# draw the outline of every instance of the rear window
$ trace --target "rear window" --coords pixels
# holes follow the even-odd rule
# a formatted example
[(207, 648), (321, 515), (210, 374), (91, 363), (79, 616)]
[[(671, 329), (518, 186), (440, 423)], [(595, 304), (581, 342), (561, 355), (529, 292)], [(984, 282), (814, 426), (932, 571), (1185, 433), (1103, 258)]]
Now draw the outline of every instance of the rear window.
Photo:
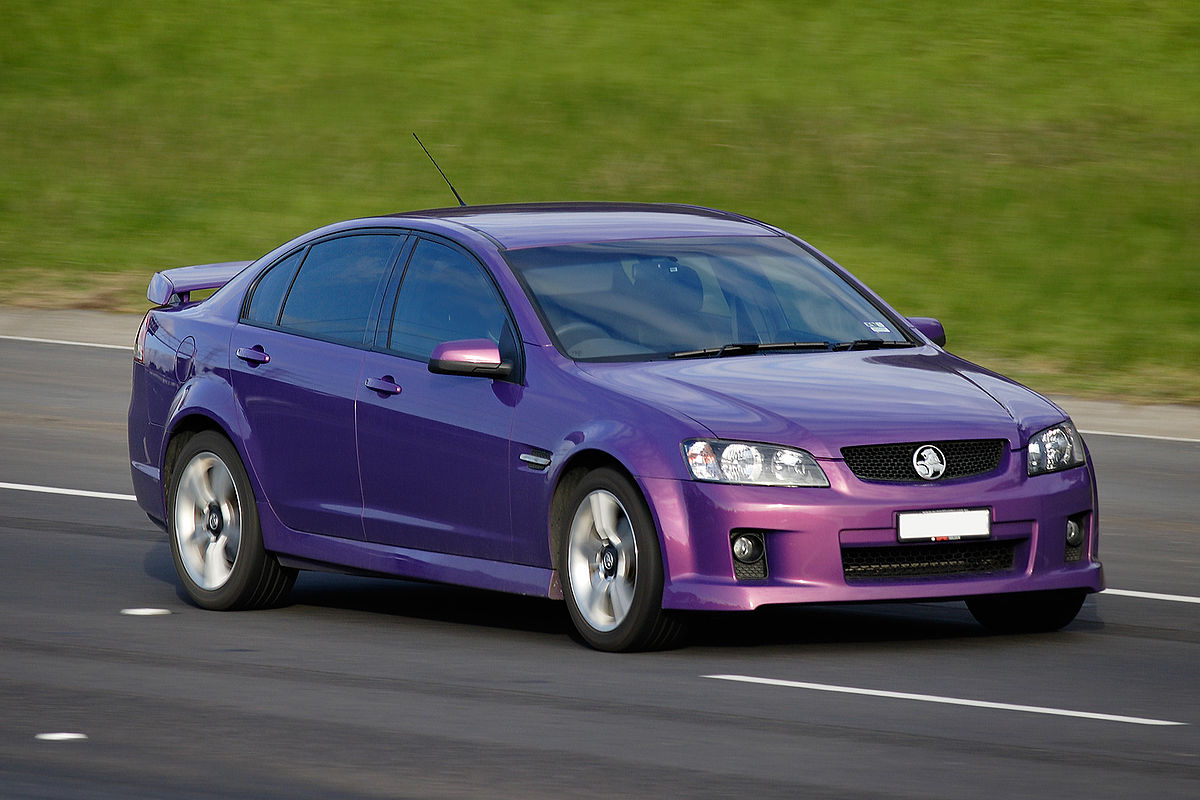
[(286, 295), (278, 323), (286, 329), (320, 338), (355, 344), (365, 343), (373, 305), (386, 280), (392, 262), (403, 239), (399, 236), (380, 234), (363, 234), (323, 241), (311, 247)]
[(290, 286), (297, 268), (302, 260), (304, 250), (300, 250), (272, 266), (259, 279), (254, 288), (244, 319), (250, 322), (273, 326), (278, 324), (279, 314), (285, 294)]

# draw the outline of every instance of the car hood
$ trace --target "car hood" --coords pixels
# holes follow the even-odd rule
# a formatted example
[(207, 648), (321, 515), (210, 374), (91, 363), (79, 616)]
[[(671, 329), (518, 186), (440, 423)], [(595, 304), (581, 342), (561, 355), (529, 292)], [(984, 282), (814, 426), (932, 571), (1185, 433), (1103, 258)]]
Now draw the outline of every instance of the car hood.
[(860, 444), (1004, 437), (1014, 449), (1022, 447), (1030, 434), (1064, 419), (1064, 413), (1051, 402), (1020, 385), (931, 347), (903, 351), (827, 352), (791, 354), (762, 354), (699, 360), (610, 364), (578, 364), (581, 369), (603, 386), (662, 410), (689, 417), (719, 438), (758, 441), (802, 447), (818, 457), (839, 458), (841, 447)]

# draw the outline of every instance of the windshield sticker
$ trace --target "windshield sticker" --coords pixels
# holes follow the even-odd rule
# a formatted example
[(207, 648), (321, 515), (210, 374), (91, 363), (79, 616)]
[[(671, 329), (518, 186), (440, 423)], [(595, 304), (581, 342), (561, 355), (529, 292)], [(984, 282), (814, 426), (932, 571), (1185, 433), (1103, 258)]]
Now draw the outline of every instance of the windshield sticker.
[(864, 321), (863, 324), (874, 333), (881, 334), (888, 334), (892, 333), (891, 328), (885, 323), (878, 321)]

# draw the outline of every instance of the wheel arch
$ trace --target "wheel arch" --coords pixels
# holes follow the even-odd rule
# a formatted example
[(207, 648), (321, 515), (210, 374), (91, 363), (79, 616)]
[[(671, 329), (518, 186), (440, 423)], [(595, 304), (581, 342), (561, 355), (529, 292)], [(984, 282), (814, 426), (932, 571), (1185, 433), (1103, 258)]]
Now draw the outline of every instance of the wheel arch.
[(261, 490), (238, 433), (241, 429), (239, 407), (228, 383), (207, 374), (192, 379), (181, 386), (171, 407), (172, 412), (166, 424), (161, 449), (160, 458), (164, 504), (170, 478), (180, 451), (189, 439), (204, 431), (213, 431), (222, 435), (231, 443), (246, 469), (256, 494), (261, 499)]
[(221, 434), (233, 444), (233, 438), (226, 429), (211, 416), (194, 411), (174, 421), (165, 438), (162, 462), (164, 496), (167, 489), (167, 484), (173, 471), (180, 452), (189, 440), (201, 432), (210, 431)]

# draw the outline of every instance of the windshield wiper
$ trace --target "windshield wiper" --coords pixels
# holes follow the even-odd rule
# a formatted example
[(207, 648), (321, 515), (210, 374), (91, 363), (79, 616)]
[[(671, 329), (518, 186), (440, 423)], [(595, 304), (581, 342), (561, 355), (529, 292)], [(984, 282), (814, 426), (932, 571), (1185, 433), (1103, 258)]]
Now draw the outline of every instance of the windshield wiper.
[(810, 341), (806, 342), (795, 341), (791, 342), (778, 342), (760, 343), (759, 350), (776, 351), (828, 350), (830, 347), (830, 342), (824, 341)]
[(831, 349), (837, 351), (863, 350), (878, 349), (901, 348), (908, 348), (916, 346), (912, 343), (905, 341), (892, 341), (876, 339), (860, 339), (852, 341), (840, 342), (832, 345)]
[(673, 352), (668, 357), (673, 358), (691, 358), (718, 357), (751, 354), (757, 352), (760, 345), (756, 343), (733, 343), (718, 347)]
[(687, 358), (720, 357), (752, 354), (762, 351), (784, 351), (827, 350), (830, 346), (830, 342), (771, 342), (767, 343), (748, 342), (744, 343), (733, 343), (718, 347), (674, 352), (670, 354), (669, 358)]

